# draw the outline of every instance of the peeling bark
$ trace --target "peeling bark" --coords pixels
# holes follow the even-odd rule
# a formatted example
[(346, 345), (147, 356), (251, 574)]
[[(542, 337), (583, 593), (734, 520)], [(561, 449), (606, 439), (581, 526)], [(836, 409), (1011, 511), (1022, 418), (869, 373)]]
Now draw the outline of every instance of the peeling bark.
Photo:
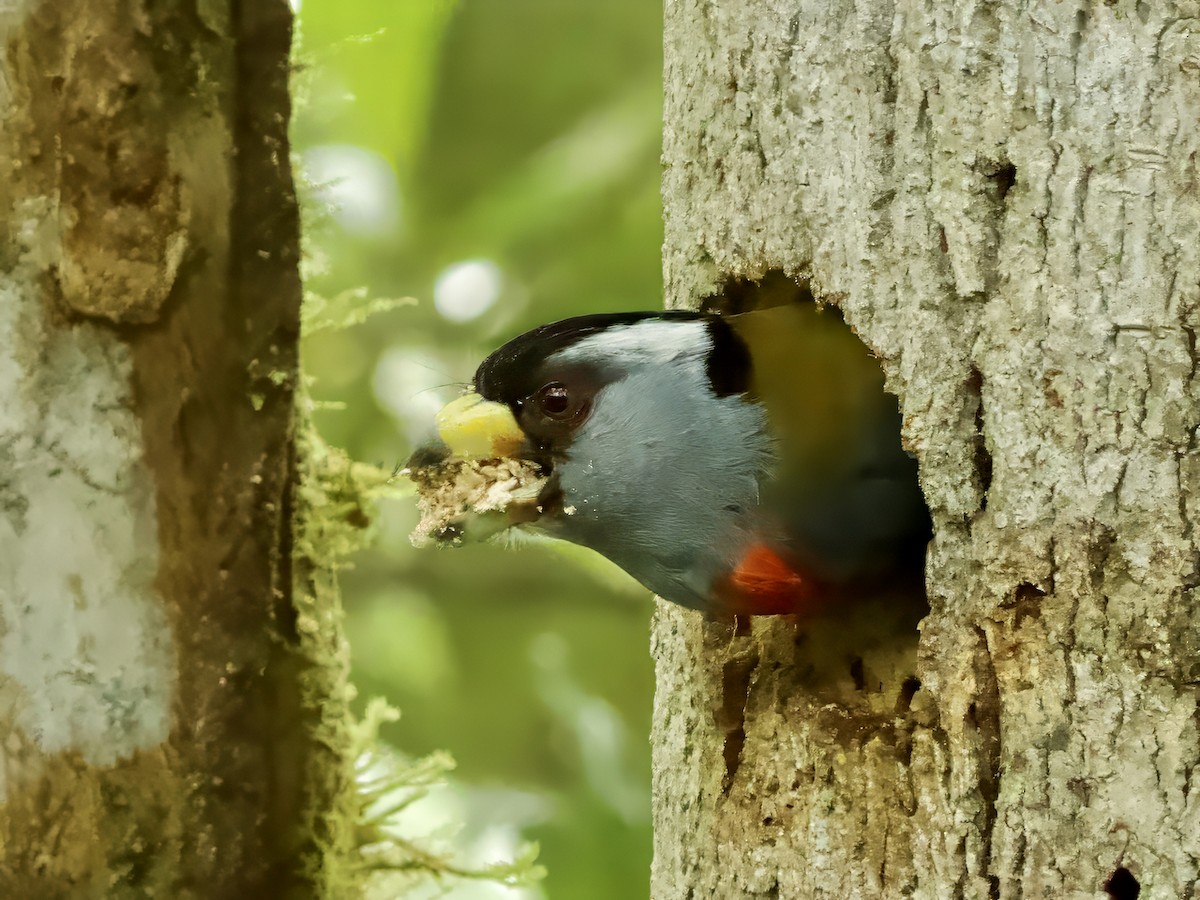
[(836, 304), (881, 361), (905, 414), (905, 440), (917, 455), (936, 528), (927, 566), (930, 604), (915, 652), (898, 642), (882, 677), (845, 676), (833, 693), (798, 677), (808, 658), (790, 622), (757, 621), (749, 633), (732, 635), (665, 604), (656, 619), (655, 826), (654, 897), (1107, 897), (1192, 897), (1200, 883), (1200, 806), (1191, 787), (1200, 750), (1197, 710), (1199, 454), (1195, 335), (1200, 272), (1200, 3), (810, 1), (800, 0), (668, 0), (666, 5), (665, 272), (670, 305), (693, 305), (732, 278), (758, 278), (775, 269), (806, 280), (819, 300)]
[(6, 173), (0, 201), (0, 655), (0, 894), (6, 897), (147, 896), (313, 896), (331, 890), (351, 837), (335, 813), (352, 789), (341, 722), (347, 697), (336, 609), (313, 598), (314, 571), (292, 551), (297, 468), (294, 405), (300, 301), (298, 223), (287, 142), (290, 11), (283, 0), (151, 4), (40, 0), (0, 8), (0, 165)]

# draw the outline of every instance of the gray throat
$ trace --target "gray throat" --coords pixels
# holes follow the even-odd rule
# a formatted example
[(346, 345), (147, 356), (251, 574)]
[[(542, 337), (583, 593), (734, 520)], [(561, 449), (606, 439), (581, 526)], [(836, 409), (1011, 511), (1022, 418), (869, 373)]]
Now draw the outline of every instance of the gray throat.
[(670, 363), (688, 371), (664, 372), (661, 366), (639, 366), (598, 393), (591, 417), (577, 434), (568, 457), (556, 465), (566, 513), (542, 524), (548, 534), (597, 550), (663, 598), (697, 609), (709, 604), (714, 580), (731, 568), (747, 544), (759, 501), (759, 478), (771, 460), (763, 409), (739, 396), (717, 397), (711, 392), (700, 359), (685, 356)]

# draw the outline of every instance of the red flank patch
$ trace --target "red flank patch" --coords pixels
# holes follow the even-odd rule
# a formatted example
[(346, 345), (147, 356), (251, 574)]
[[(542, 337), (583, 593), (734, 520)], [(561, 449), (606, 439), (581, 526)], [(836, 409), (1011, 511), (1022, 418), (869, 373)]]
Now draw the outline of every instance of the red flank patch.
[(813, 598), (813, 584), (768, 546), (759, 544), (751, 547), (725, 581), (719, 594), (735, 614), (769, 615), (801, 613)]

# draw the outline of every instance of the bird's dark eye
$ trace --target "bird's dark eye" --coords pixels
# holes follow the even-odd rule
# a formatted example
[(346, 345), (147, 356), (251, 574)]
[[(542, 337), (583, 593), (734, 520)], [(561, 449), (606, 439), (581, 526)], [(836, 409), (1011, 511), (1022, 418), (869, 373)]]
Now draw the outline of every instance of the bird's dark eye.
[(551, 418), (560, 418), (569, 414), (572, 409), (571, 399), (567, 390), (561, 383), (553, 382), (542, 387), (537, 394), (537, 401), (540, 411)]

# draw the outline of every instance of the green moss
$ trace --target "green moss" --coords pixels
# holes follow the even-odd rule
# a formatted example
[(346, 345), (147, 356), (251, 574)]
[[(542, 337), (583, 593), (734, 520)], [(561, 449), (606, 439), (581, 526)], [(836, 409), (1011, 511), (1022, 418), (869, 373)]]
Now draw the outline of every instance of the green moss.
[(303, 867), (322, 897), (345, 898), (361, 894), (355, 833), (358, 805), (354, 773), (356, 726), (350, 707), (355, 692), (349, 681), (349, 649), (344, 637), (342, 608), (336, 572), (349, 554), (367, 541), (370, 521), (368, 493), (360, 488), (344, 455), (325, 446), (311, 425), (302, 391), (297, 414), (295, 509), (293, 528), (293, 596), (303, 667), (300, 677), (304, 712), (309, 718), (314, 749), (308, 758), (307, 849)]
[(536, 864), (538, 846), (532, 843), (522, 846), (513, 860), (477, 867), (456, 864), (450, 852), (431, 847), (432, 836), (416, 839), (400, 835), (396, 825), (400, 815), (415, 803), (425, 798), (431, 789), (442, 784), (455, 765), (450, 755), (442, 751), (414, 759), (402, 755), (378, 740), (379, 726), (399, 719), (399, 713), (380, 698), (374, 698), (356, 730), (359, 813), (357, 835), (360, 852), (359, 863), (368, 894), (393, 897), (427, 883), (455, 879), (491, 880), (507, 886), (532, 885), (546, 876), (544, 868)]
[(455, 762), (444, 752), (413, 760), (384, 745), (378, 738), (379, 725), (398, 718), (398, 713), (378, 697), (369, 703), (364, 718), (356, 720), (349, 707), (356, 693), (349, 681), (349, 649), (344, 637), (342, 604), (336, 575), (350, 556), (371, 541), (377, 501), (383, 496), (409, 490), (395, 482), (391, 472), (355, 461), (322, 440), (311, 422), (312, 404), (301, 389), (297, 421), (297, 471), (293, 536), (294, 605), (305, 668), (301, 675), (305, 710), (311, 717), (316, 749), (309, 757), (310, 798), (307, 829), (311, 837), (304, 870), (326, 897), (395, 896), (426, 883), (455, 879), (487, 879), (507, 885), (529, 884), (544, 878), (545, 870), (535, 862), (539, 848), (529, 843), (512, 860), (475, 868), (456, 863), (451, 850), (434, 849), (430, 840), (400, 835), (394, 827), (397, 817), (445, 779)]
[(415, 298), (369, 298), (366, 287), (360, 287), (342, 291), (330, 299), (311, 291), (306, 294), (302, 308), (302, 329), (306, 336), (324, 330), (338, 330), (361, 324), (373, 315), (416, 304)]

